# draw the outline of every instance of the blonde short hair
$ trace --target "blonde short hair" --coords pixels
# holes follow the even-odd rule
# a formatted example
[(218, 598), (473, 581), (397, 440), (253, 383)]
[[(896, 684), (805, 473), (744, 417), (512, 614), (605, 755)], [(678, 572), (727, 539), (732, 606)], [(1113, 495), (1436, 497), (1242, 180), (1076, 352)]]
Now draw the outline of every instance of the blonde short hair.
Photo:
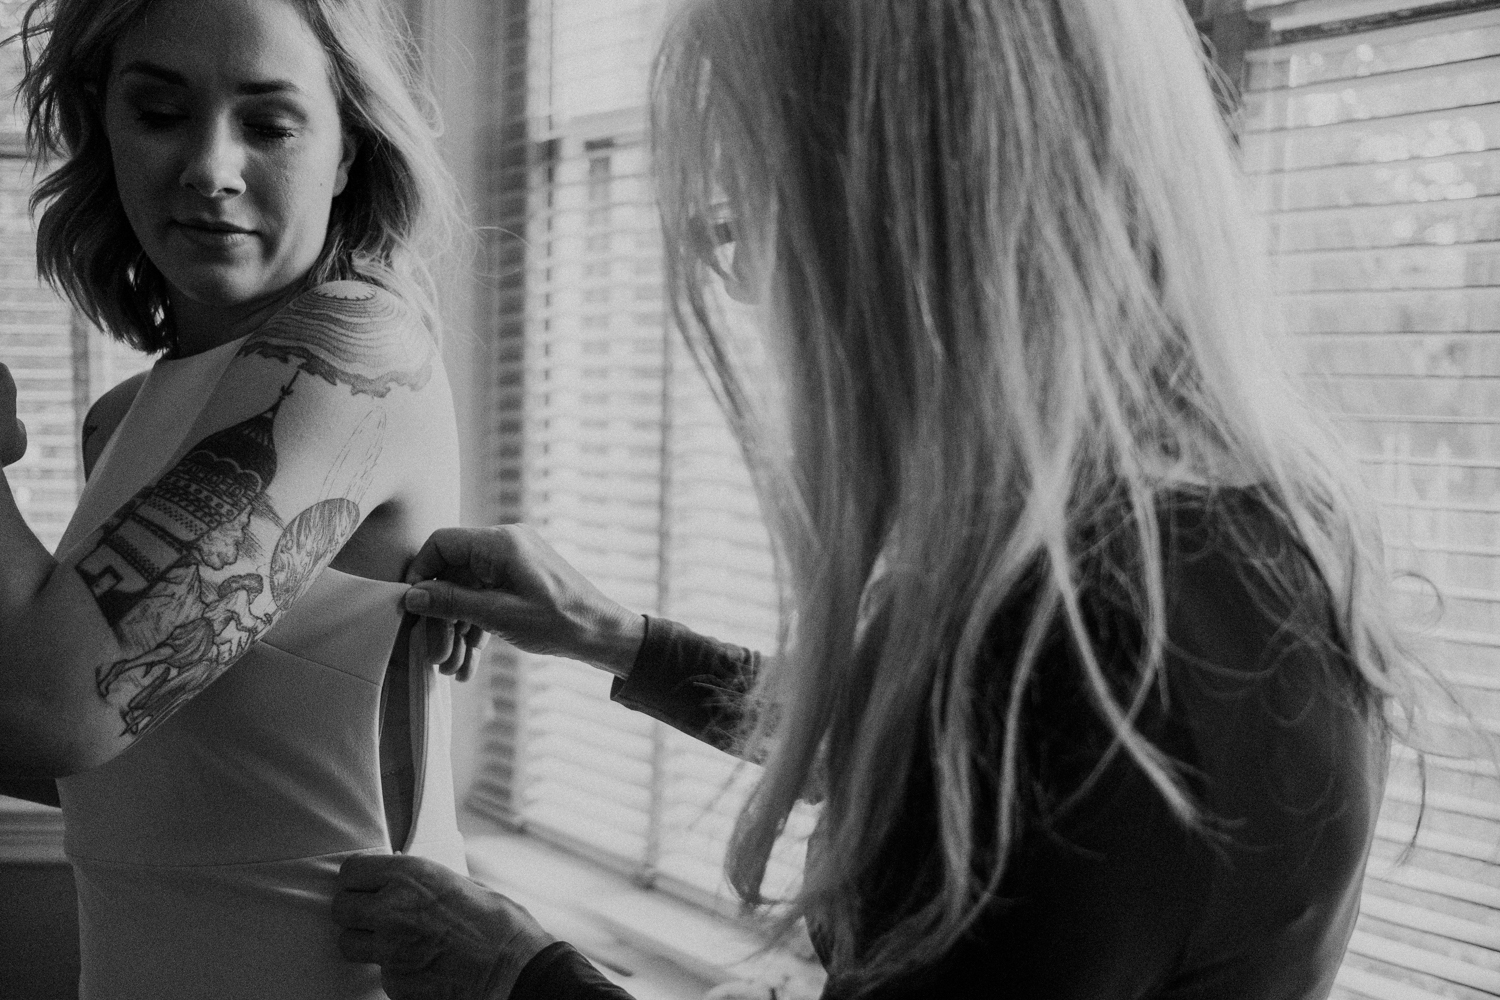
[[(158, 352), (172, 347), (172, 327), (164, 281), (133, 233), (119, 198), (103, 121), (103, 95), (114, 43), (150, 5), (151, 0), (35, 0), (24, 15), (25, 74), (19, 90), (27, 113), (29, 145), (39, 164), (61, 160), (36, 186), (31, 201), (38, 218), (38, 272), (105, 332), (146, 352)], [(348, 278), (372, 282), (404, 298), (424, 316), (436, 336), (439, 326), (430, 261), (448, 245), (458, 224), (454, 186), (438, 152), (432, 115), (423, 111), (410, 60), (403, 60), (405, 35), (379, 0), (294, 0), (327, 52), (345, 129), (360, 145), (344, 192), (333, 202), (325, 248), (307, 277), (311, 283)]]

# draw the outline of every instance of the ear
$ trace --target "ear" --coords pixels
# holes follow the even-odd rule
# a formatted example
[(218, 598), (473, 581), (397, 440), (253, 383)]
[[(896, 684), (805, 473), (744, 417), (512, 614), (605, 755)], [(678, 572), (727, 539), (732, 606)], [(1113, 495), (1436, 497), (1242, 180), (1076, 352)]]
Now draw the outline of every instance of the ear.
[(343, 132), (341, 160), (338, 165), (333, 192), (335, 198), (344, 192), (347, 185), (351, 168), (359, 150), (359, 139), (346, 129)]

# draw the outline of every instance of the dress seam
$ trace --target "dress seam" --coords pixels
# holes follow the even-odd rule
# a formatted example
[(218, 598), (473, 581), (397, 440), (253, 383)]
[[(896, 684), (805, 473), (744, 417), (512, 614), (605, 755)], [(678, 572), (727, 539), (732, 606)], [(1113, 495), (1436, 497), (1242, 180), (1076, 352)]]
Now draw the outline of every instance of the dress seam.
[(257, 644), (264, 646), (305, 663), (324, 669), (329, 670), (362, 682), (377, 688), (381, 686), (381, 682), (374, 681), (357, 673), (330, 664), (315, 660), (285, 648), (264, 638), (257, 640)]

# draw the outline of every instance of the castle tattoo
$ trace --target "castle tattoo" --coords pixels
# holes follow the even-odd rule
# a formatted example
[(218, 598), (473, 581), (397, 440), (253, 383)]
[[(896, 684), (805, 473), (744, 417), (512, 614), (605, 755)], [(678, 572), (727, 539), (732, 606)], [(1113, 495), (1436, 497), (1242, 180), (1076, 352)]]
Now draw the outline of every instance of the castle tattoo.
[[(382, 399), (399, 385), (418, 392), (431, 378), (437, 352), (428, 337), (411, 335), (414, 318), (396, 298), (367, 284), (337, 281), (302, 294), (241, 347), (238, 357), (257, 356), (284, 363), (295, 370), (275, 401), (261, 413), (204, 439), (161, 479), (141, 492), (97, 531), (94, 546), (76, 567), (122, 647), (123, 657), (96, 671), (97, 693), (120, 711), (125, 735), (140, 736), (161, 723), (224, 672), (294, 604), (354, 533), (362, 519), (358, 502), (372, 482), (386, 435), (386, 413), (376, 407), (362, 417), (332, 462), (318, 501), (284, 522), (268, 493), (278, 474), (277, 417), (303, 374), (360, 395)], [(266, 561), (261, 539), (277, 538)]]
[(352, 393), (384, 398), (397, 385), (419, 392), (431, 378), (436, 350), (428, 338), (409, 333), (415, 319), (397, 298), (370, 285), (350, 280), (321, 285), (299, 296), (241, 348), (239, 356), (257, 355), (293, 364), (302, 370), (331, 384), (347, 386)]
[[(311, 584), (318, 570), (343, 546), (360, 522), (359, 506), (350, 499), (331, 499), (312, 505), (284, 526), (266, 495), (277, 474), (276, 417), (296, 382), (296, 375), (271, 407), (246, 421), (206, 438), (166, 475), (105, 524), (96, 545), (76, 566), (121, 644), (125, 657), (98, 670), (95, 681), (99, 695), (118, 707), (126, 735), (140, 736), (162, 722), (231, 666)], [(238, 563), (261, 554), (253, 524), (259, 520), (282, 530), (271, 557), (269, 575), (235, 572)]]

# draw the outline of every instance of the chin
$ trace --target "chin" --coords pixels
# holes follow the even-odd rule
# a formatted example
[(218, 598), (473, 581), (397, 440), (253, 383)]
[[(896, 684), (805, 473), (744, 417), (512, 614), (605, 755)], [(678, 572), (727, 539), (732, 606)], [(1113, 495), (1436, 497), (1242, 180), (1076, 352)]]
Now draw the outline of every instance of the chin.
[(249, 305), (273, 296), (287, 289), (294, 282), (267, 280), (264, 275), (243, 273), (240, 268), (195, 268), (184, 274), (180, 269), (178, 274), (168, 276), (168, 282), (181, 295), (201, 305), (217, 308), (231, 308)]

